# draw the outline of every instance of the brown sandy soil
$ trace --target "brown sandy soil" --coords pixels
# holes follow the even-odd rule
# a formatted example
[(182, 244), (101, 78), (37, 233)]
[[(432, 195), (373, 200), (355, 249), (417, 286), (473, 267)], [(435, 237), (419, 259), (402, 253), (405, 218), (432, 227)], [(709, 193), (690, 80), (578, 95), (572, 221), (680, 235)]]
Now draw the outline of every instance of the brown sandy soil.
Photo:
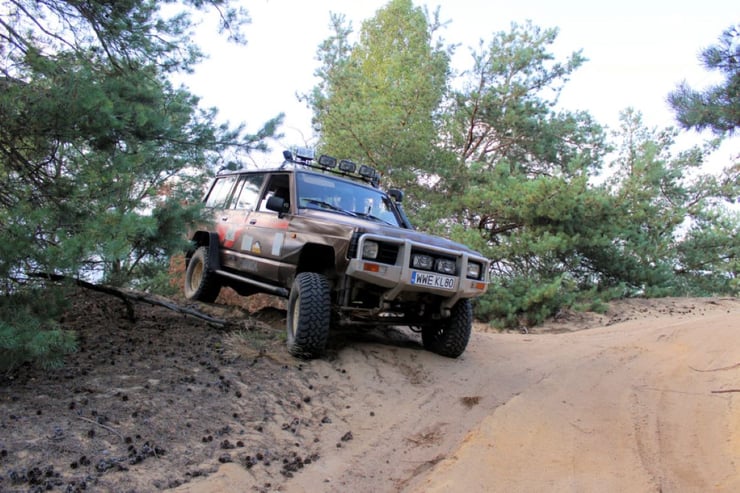
[(81, 293), (65, 323), (81, 332), (81, 347), (65, 369), (48, 376), (26, 367), (0, 380), (0, 491), (31, 491), (48, 487), (60, 491), (153, 491), (170, 488), (177, 492), (258, 491), (312, 492), (551, 491), (740, 491), (740, 299), (630, 300), (614, 303), (606, 315), (563, 313), (556, 321), (529, 333), (499, 333), (478, 327), (464, 356), (453, 361), (421, 350), (418, 335), (390, 329), (361, 337), (348, 335), (334, 338), (326, 359), (302, 363), (289, 357), (283, 347), (281, 310), (266, 307), (247, 319), (239, 310), (211, 307), (212, 313), (234, 320), (229, 329), (218, 329), (160, 308), (137, 305), (137, 322), (124, 321), (121, 302), (90, 293)]

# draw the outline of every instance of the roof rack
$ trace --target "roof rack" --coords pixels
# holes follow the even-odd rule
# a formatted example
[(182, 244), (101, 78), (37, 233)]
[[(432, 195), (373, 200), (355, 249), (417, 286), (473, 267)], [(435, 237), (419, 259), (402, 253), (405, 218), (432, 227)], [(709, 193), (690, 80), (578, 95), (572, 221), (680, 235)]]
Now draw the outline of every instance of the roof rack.
[(380, 174), (376, 169), (366, 165), (358, 165), (350, 160), (344, 159), (337, 161), (337, 158), (327, 155), (321, 155), (315, 163), (313, 162), (315, 155), (313, 150), (305, 148), (296, 148), (295, 153), (288, 150), (283, 151), (284, 162), (281, 164), (280, 169), (284, 169), (287, 165), (299, 165), (356, 179), (364, 181), (376, 188), (379, 187)]

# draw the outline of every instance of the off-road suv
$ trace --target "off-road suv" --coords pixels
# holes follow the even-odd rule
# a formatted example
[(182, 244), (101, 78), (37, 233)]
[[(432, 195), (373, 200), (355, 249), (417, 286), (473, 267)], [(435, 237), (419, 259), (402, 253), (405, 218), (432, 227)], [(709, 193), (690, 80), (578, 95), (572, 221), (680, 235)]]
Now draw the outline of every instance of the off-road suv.
[(186, 255), (185, 295), (190, 299), (211, 302), (215, 300), (222, 286), (230, 286), (243, 296), (263, 292), (287, 298), (287, 342), (290, 353), (300, 357), (317, 357), (324, 351), (331, 327), (392, 325), (407, 326), (421, 332), (424, 348), (445, 356), (457, 357), (465, 351), (471, 332), (472, 312), (471, 299), (485, 292), (488, 282), (489, 259), (461, 244), (413, 230), (402, 207), (402, 191), (392, 189), (386, 193), (378, 188), (378, 174), (374, 169), (326, 156), (315, 161), (310, 154), (285, 151), (285, 163), (277, 169), (232, 172), (217, 175), (205, 197), (205, 207), (214, 213), (212, 223), (194, 228), (189, 234), (194, 248)]

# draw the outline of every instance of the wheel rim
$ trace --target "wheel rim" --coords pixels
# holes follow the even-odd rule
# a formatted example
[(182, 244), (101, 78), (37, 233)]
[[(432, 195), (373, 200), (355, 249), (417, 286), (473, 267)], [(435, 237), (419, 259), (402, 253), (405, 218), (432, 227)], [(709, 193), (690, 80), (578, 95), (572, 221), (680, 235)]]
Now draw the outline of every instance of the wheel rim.
[(194, 266), (191, 273), (191, 286), (197, 286), (201, 283), (203, 274), (203, 262), (197, 262)]
[(291, 333), (292, 338), (295, 339), (296, 333), (296, 328), (300, 315), (300, 293), (296, 298), (292, 308), (291, 319), (291, 323), (289, 329)]

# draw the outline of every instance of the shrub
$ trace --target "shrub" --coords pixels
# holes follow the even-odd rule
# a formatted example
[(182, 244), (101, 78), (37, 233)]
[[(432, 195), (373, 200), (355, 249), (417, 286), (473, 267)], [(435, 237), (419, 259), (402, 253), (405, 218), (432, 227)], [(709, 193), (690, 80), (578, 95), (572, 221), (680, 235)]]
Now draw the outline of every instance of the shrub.
[(26, 362), (34, 363), (48, 369), (62, 366), (64, 356), (77, 349), (75, 334), (60, 328), (57, 321), (64, 306), (61, 289), (28, 289), (22, 292), (18, 292), (0, 297), (0, 370), (7, 372)]

